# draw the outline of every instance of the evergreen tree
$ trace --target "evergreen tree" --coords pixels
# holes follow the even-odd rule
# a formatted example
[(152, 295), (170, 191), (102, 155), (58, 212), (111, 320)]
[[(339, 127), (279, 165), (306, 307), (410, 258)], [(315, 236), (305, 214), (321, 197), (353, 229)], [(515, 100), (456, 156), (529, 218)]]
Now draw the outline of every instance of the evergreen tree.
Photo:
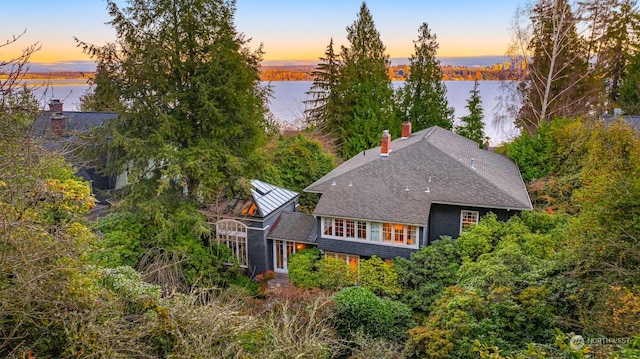
[(627, 67), (626, 72), (626, 76), (619, 89), (618, 104), (625, 114), (634, 115), (640, 114), (640, 53), (638, 53), (632, 57), (630, 62)]
[[(118, 64), (113, 58), (104, 55), (98, 62), (94, 78), (89, 81), (90, 87), (80, 98), (79, 110), (84, 111), (110, 111), (117, 112), (121, 110), (120, 103), (120, 94), (117, 80), (111, 74), (116, 73)], [(104, 54), (115, 50), (112, 44), (102, 49)]]
[(436, 125), (446, 129), (452, 129), (454, 111), (448, 104), (446, 96), (446, 88), (442, 81), (442, 71), (440, 67), (440, 63), (436, 58), (438, 46), (436, 35), (431, 33), (427, 23), (423, 23), (419, 29), (418, 41), (414, 41), (414, 53), (410, 58), (410, 68), (409, 75), (403, 87), (397, 92), (398, 114), (401, 119), (412, 123), (412, 128), (417, 131)]
[(312, 73), (314, 80), (310, 90), (305, 93), (311, 98), (304, 102), (307, 107), (305, 111), (306, 118), (308, 123), (318, 128), (324, 133), (334, 137), (338, 137), (340, 133), (339, 129), (343, 127), (340, 120), (343, 114), (338, 88), (341, 63), (339, 54), (335, 54), (332, 38), (325, 52), (325, 57), (321, 57), (320, 62)]
[[(247, 41), (235, 29), (233, 19), (236, 2), (220, 0), (132, 0), (124, 10), (119, 9), (115, 2), (108, 0), (108, 8), (112, 19), (110, 23), (116, 30), (118, 47), (97, 48), (80, 42), (87, 52), (96, 55), (100, 64), (116, 64), (102, 68), (109, 71), (109, 86), (115, 90), (123, 105), (119, 119), (109, 122), (111, 159), (105, 171), (116, 175), (127, 167), (131, 194), (149, 198), (164, 192), (196, 201), (206, 200), (224, 185), (236, 186), (240, 179), (251, 175), (258, 163), (254, 156), (255, 150), (261, 147), (265, 136), (266, 90), (260, 86), (259, 69), (262, 53), (261, 49), (251, 52), (247, 47)], [(96, 94), (104, 83), (97, 82)]]
[(603, 47), (599, 61), (602, 68), (603, 68), (607, 86), (607, 98), (614, 103), (618, 101), (621, 83), (623, 83), (627, 74), (627, 67), (632, 60), (633, 55), (640, 49), (640, 14), (637, 9), (635, 0), (614, 0), (611, 8), (610, 15), (606, 18), (607, 24), (606, 31), (602, 40)]
[(460, 118), (462, 124), (456, 127), (455, 132), (460, 135), (470, 139), (478, 143), (480, 147), (484, 147), (486, 138), (484, 131), (483, 110), (478, 88), (479, 84), (477, 78), (474, 83), (474, 88), (470, 91), (471, 95), (467, 101), (466, 107), (469, 111), (469, 115), (464, 116)]
[[(343, 61), (337, 86), (333, 89), (344, 105), (339, 110), (341, 118), (336, 139), (342, 158), (350, 158), (359, 152), (378, 145), (383, 130), (400, 131), (400, 123), (395, 120), (392, 106), (393, 90), (388, 74), (390, 63), (389, 56), (385, 53), (386, 49), (375, 26), (373, 19), (364, 1), (357, 18), (352, 25), (347, 27), (347, 39), (350, 43), (350, 47), (342, 46), (341, 51), (341, 57)], [(337, 131), (331, 128), (330, 132)]]
[[(87, 52), (94, 54), (107, 71), (106, 82), (97, 82), (96, 93), (117, 95), (120, 116), (106, 124), (92, 139), (105, 139), (104, 149), (109, 157), (104, 172), (115, 175), (127, 171), (129, 185), (124, 200), (117, 209), (112, 230), (117, 232), (122, 228), (126, 239), (138, 238), (128, 249), (139, 255), (136, 266), (148, 279), (161, 286), (166, 293), (199, 285), (206, 286), (223, 285), (238, 274), (233, 268), (223, 264), (232, 260), (214, 243), (203, 247), (203, 239), (212, 231), (199, 209), (226, 192), (246, 189), (246, 180), (259, 171), (263, 164), (257, 157), (265, 142), (267, 89), (260, 86), (259, 69), (262, 51), (249, 51), (245, 38), (235, 30), (233, 20), (234, 2), (223, 0), (130, 0), (128, 7), (121, 10), (114, 1), (108, 0), (108, 7), (117, 36), (117, 45), (99, 48), (80, 42)], [(111, 238), (123, 238), (117, 233), (112, 233)], [(135, 218), (134, 226), (128, 218)]]

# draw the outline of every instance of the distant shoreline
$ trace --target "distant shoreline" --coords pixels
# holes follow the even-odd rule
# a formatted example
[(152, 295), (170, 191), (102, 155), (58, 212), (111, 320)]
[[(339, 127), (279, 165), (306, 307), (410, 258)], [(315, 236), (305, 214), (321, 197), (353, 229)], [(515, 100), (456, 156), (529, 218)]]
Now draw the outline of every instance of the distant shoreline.
[[(448, 65), (441, 65), (443, 73), (442, 81), (472, 81), (476, 79), (480, 81), (489, 80), (489, 81), (502, 80), (516, 80), (522, 78), (523, 70), (517, 64), (505, 63), (498, 63), (488, 66)], [(260, 76), (262, 81), (313, 81), (313, 72), (316, 68), (316, 64), (311, 65), (294, 65), (262, 66)], [(91, 71), (33, 71), (25, 74), (23, 80), (34, 81), (77, 80), (86, 83), (90, 82), (95, 76), (95, 72)], [(405, 81), (410, 68), (409, 65), (392, 65), (390, 77), (391, 81)], [(9, 76), (0, 74), (0, 80), (6, 80)]]

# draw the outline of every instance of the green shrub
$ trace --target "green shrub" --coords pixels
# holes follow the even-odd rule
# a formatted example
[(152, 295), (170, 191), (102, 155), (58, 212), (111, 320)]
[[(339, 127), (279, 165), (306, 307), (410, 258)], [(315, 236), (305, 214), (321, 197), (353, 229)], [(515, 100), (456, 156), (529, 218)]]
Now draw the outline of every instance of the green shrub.
[(406, 338), (406, 331), (413, 326), (410, 308), (400, 302), (378, 297), (369, 289), (362, 287), (348, 287), (335, 294), (334, 298), (337, 313), (336, 328), (343, 337), (348, 338), (357, 333), (375, 339), (386, 339), (395, 342), (403, 342)]
[(319, 278), (315, 270), (315, 264), (320, 258), (320, 254), (318, 248), (311, 248), (303, 250), (292, 255), (288, 262), (288, 271), (289, 281), (295, 286), (301, 288), (320, 288)]
[(395, 265), (402, 288), (401, 300), (415, 310), (425, 313), (429, 312), (429, 306), (439, 297), (446, 287), (455, 284), (460, 263), (460, 259), (454, 241), (449, 237), (444, 237), (412, 254), (410, 259), (400, 258), (395, 259)]
[(361, 260), (359, 270), (359, 284), (364, 287), (369, 289), (379, 296), (384, 296), (392, 298), (396, 298), (401, 291), (398, 278), (398, 274), (393, 263), (387, 263), (380, 258), (374, 255), (369, 259)]
[(352, 268), (343, 259), (339, 259), (331, 257), (325, 257), (315, 263), (316, 272), (320, 289), (331, 290), (339, 290), (345, 287), (354, 285), (357, 277), (357, 268)]

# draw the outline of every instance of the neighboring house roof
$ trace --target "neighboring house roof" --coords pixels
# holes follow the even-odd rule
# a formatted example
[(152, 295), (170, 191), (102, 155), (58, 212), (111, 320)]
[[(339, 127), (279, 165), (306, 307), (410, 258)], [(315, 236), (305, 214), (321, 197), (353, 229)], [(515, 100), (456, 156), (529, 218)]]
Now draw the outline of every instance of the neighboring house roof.
[(604, 115), (603, 114), (602, 119), (605, 125), (608, 125), (616, 121), (620, 120), (624, 121), (637, 131), (640, 131), (640, 116), (624, 115)]
[[(112, 112), (90, 112), (68, 111), (63, 111), (58, 113), (64, 116), (64, 124), (65, 130), (68, 134), (81, 133), (86, 133), (92, 128), (101, 126), (118, 116), (118, 113)], [(34, 124), (34, 136), (43, 137), (52, 131), (50, 118), (55, 113), (50, 111), (45, 111), (42, 115), (38, 116)]]
[(252, 188), (251, 191), (252, 197), (258, 209), (260, 216), (266, 217), (282, 206), (299, 196), (299, 193), (289, 190), (264, 182), (255, 179), (251, 181)]
[(299, 212), (282, 212), (272, 227), (267, 237), (266, 238), (293, 241), (298, 242), (315, 243), (317, 238), (317, 220), (313, 215)]
[(344, 163), (305, 189), (308, 192), (323, 193), (313, 214), (318, 215), (422, 225), (428, 222), (431, 204), (436, 203), (475, 207), (526, 210), (533, 209), (522, 178), (516, 164), (504, 156), (479, 148), (476, 142), (439, 127), (435, 126), (412, 134), (408, 138), (392, 140), (390, 156), (384, 157), (380, 155), (380, 147), (364, 151)]

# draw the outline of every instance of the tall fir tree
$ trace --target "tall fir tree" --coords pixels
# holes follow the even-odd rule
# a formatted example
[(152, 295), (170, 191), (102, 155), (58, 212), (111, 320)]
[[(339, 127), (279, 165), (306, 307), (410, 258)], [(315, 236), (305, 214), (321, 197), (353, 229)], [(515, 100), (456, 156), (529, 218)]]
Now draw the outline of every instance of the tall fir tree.
[(632, 60), (632, 58), (640, 49), (640, 13), (637, 7), (637, 1), (633, 0), (615, 0), (608, 19), (608, 24), (603, 40), (604, 44), (601, 59), (600, 59), (607, 85), (607, 98), (615, 104), (619, 97), (620, 87), (625, 80), (628, 66)]
[(340, 112), (342, 125), (336, 138), (341, 157), (347, 159), (364, 150), (379, 145), (383, 130), (400, 131), (400, 124), (393, 115), (393, 88), (388, 73), (390, 61), (366, 3), (363, 2), (356, 20), (353, 24), (347, 27), (347, 39), (351, 46), (341, 46), (341, 56), (343, 63), (340, 69), (339, 81), (333, 90), (343, 103), (340, 111), (344, 111), (344, 115)]
[[(121, 10), (114, 1), (108, 0), (108, 8), (112, 19), (109, 24), (116, 30), (117, 45), (100, 48), (79, 42), (90, 53), (95, 55), (100, 63), (116, 63), (102, 69), (109, 70), (109, 86), (115, 87), (122, 104), (121, 116), (107, 125), (111, 139), (108, 145), (112, 155), (105, 171), (115, 175), (127, 167), (130, 186), (130, 193), (150, 197), (166, 192), (195, 201), (205, 201), (223, 186), (236, 186), (242, 178), (250, 176), (259, 164), (254, 155), (264, 142), (266, 121), (266, 90), (260, 86), (259, 69), (262, 53), (261, 49), (250, 51), (243, 36), (236, 31), (234, 23), (235, 2), (222, 0), (131, 0), (126, 8)], [(99, 81), (96, 93), (101, 89)]]
[(485, 143), (488, 138), (486, 136), (484, 132), (483, 111), (481, 99), (479, 95), (479, 88), (478, 90), (479, 83), (476, 78), (473, 89), (470, 92), (470, 96), (467, 102), (466, 108), (469, 110), (469, 114), (460, 118), (462, 124), (455, 128), (455, 132), (460, 135), (470, 139), (478, 143), (480, 147), (485, 147)]
[(410, 58), (410, 68), (409, 75), (403, 87), (397, 91), (397, 107), (396, 111), (401, 119), (412, 123), (412, 128), (418, 131), (436, 125), (446, 129), (452, 129), (454, 112), (453, 108), (449, 107), (446, 95), (446, 88), (442, 81), (442, 72), (439, 61), (436, 57), (438, 46), (436, 34), (432, 34), (427, 23), (423, 23), (419, 29), (418, 40), (414, 41), (414, 52)]
[(341, 120), (344, 116), (343, 104), (337, 90), (340, 77), (340, 69), (342, 65), (339, 54), (336, 54), (334, 50), (333, 39), (331, 39), (324, 56), (320, 58), (320, 62), (312, 73), (314, 81), (306, 95), (310, 98), (304, 102), (306, 119), (309, 124), (319, 129), (320, 131), (333, 137), (339, 137), (343, 126)]
[(640, 53), (636, 53), (636, 55), (632, 57), (625, 71), (626, 74), (624, 79), (620, 86), (617, 103), (625, 114), (632, 115), (640, 115)]

